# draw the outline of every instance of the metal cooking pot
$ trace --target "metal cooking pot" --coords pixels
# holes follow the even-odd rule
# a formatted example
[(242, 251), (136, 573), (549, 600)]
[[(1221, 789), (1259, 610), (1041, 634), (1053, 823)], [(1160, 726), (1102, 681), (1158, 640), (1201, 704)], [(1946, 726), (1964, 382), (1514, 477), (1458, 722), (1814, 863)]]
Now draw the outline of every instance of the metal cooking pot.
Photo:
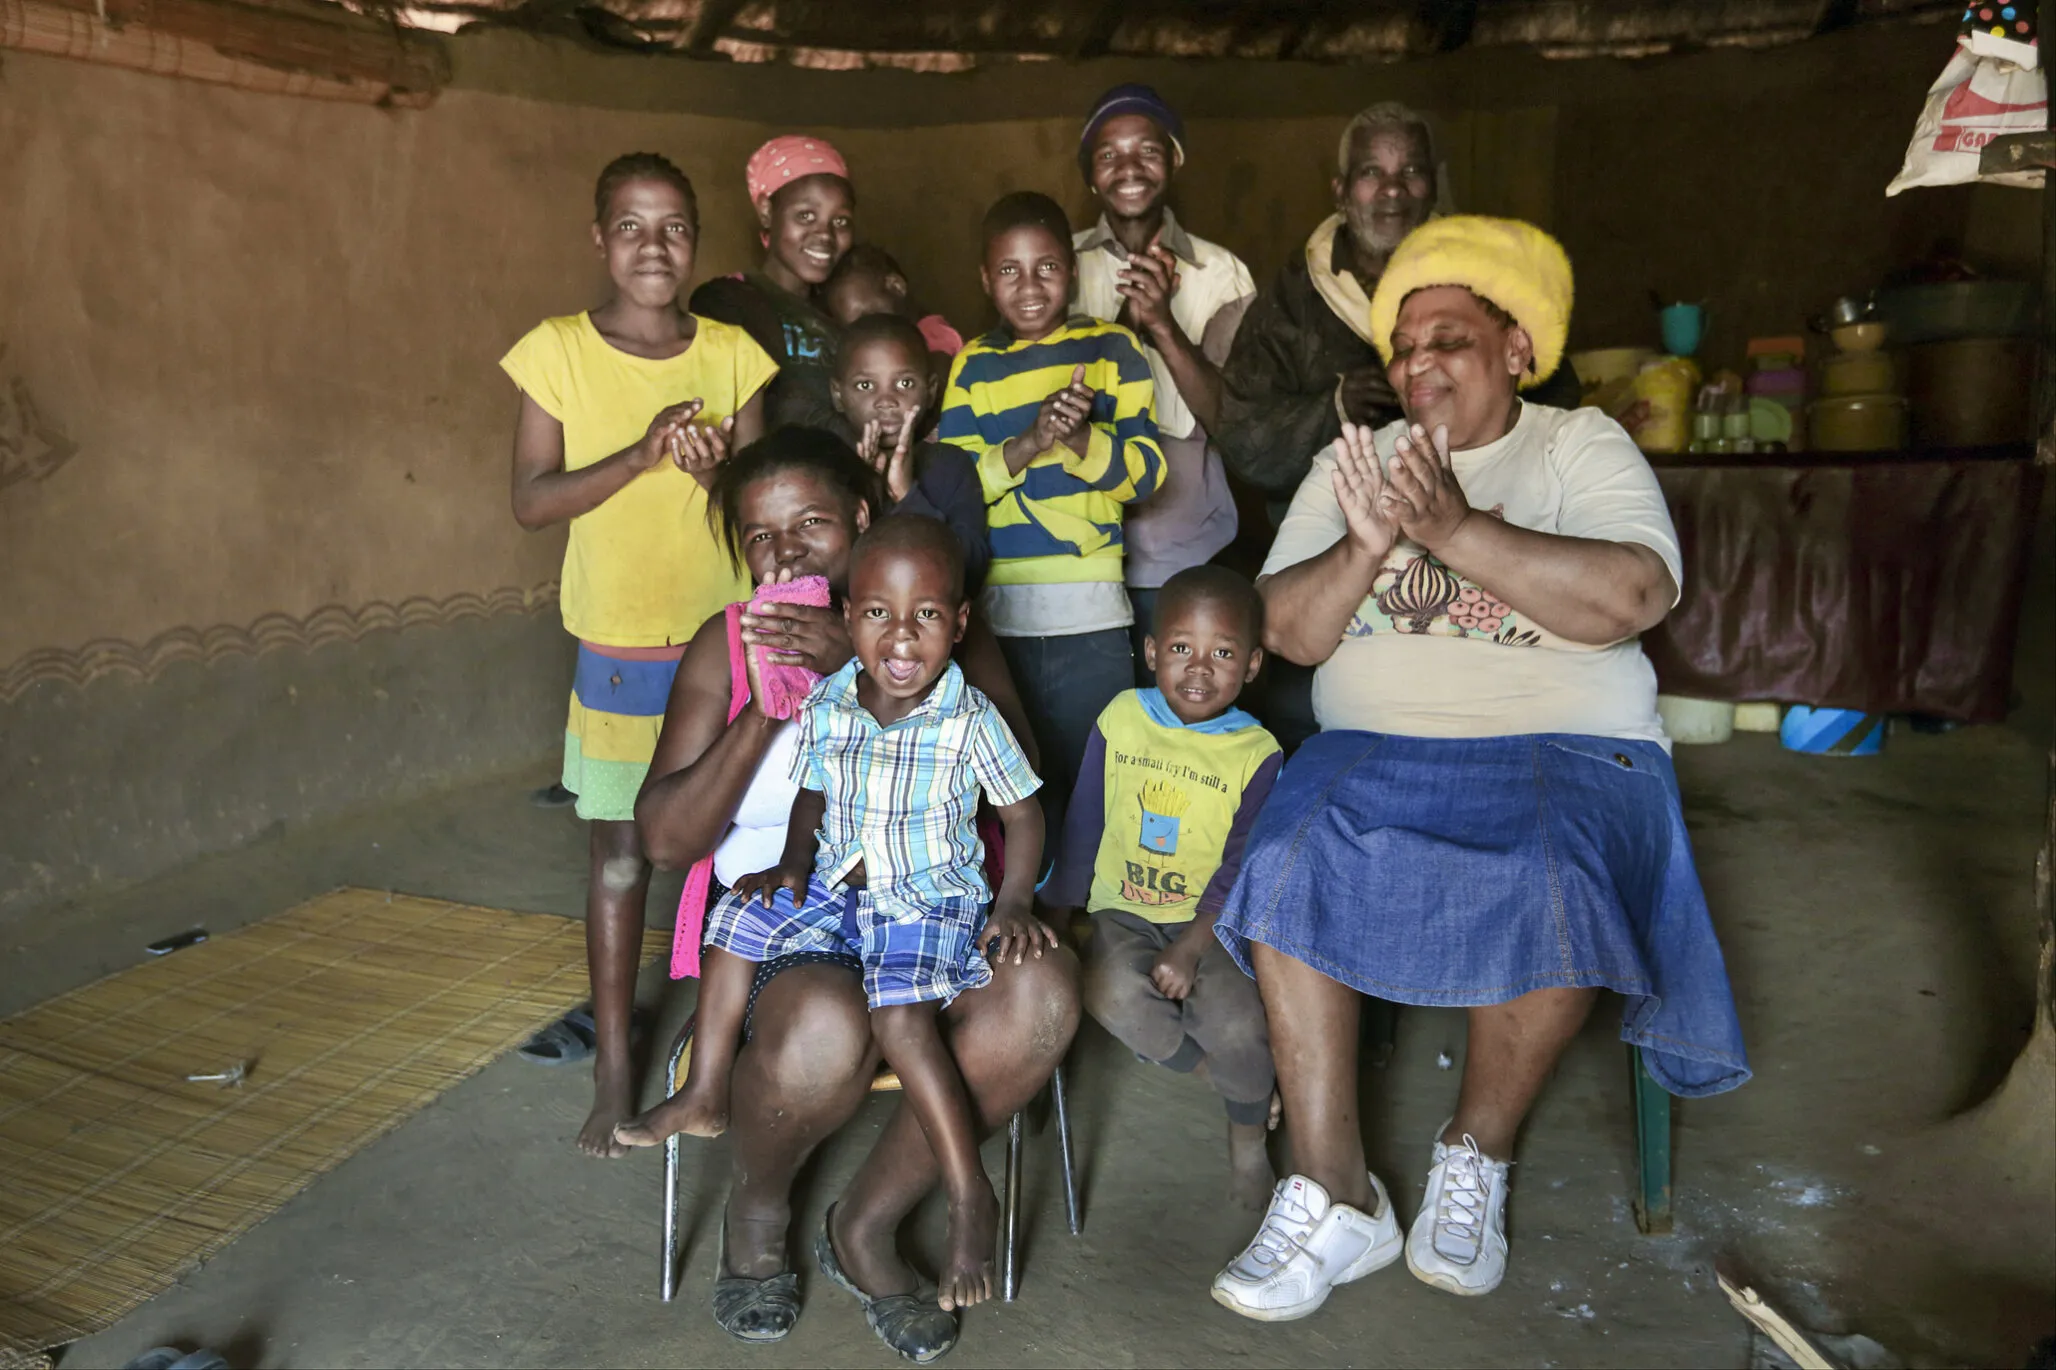
[(2005, 338), (2033, 336), (2038, 324), (2038, 303), (2035, 285), (2026, 281), (1975, 280), (1934, 283), (1900, 287), (1877, 292), (1878, 315), (1890, 323), (1894, 342), (1906, 346), (1971, 338)]
[(1859, 296), (1846, 296), (1836, 299), (1824, 314), (1816, 316), (1808, 321), (1810, 329), (1819, 333), (1827, 333), (1836, 328), (1870, 320), (1875, 312), (1875, 301), (1871, 294)]

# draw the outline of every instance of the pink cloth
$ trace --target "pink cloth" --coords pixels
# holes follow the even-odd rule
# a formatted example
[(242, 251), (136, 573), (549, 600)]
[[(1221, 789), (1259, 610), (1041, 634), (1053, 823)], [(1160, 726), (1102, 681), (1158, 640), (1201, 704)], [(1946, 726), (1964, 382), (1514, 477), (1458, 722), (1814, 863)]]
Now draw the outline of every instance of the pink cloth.
[(746, 163), (746, 181), (751, 204), (771, 195), (791, 181), (814, 174), (834, 174), (849, 180), (847, 165), (837, 150), (825, 140), (801, 135), (787, 135), (770, 139), (755, 151)]
[[(765, 692), (764, 711), (769, 718), (790, 719), (820, 676), (806, 667), (770, 662), (763, 647), (756, 650), (759, 679)], [(828, 580), (819, 576), (806, 576), (787, 583), (778, 583), (759, 587), (752, 604), (787, 603), (827, 608), (832, 601)], [(739, 641), (739, 636), (732, 636), (732, 646)]]
[[(760, 586), (752, 602), (729, 605), (725, 610), (732, 684), (726, 720), (732, 724), (751, 700), (739, 618), (752, 604), (769, 602), (800, 603), (826, 608), (832, 601), (829, 584), (825, 577), (807, 576), (788, 583)], [(676, 915), (670, 979), (695, 978), (701, 974), (701, 945), (713, 874), (712, 851), (690, 867)], [(765, 692), (765, 713), (772, 718), (789, 719), (820, 676), (807, 668), (766, 661), (760, 654), (757, 664)]]
[(961, 351), (964, 345), (963, 337), (940, 314), (930, 314), (918, 320), (917, 326), (931, 352), (940, 352), (953, 357)]

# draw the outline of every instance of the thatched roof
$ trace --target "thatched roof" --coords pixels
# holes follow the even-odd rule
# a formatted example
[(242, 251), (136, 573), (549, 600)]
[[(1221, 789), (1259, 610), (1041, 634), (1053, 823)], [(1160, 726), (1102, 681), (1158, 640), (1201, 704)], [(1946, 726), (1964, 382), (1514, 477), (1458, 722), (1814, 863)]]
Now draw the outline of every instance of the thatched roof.
[(451, 32), (483, 22), (557, 31), (573, 25), (600, 42), (626, 48), (678, 51), (697, 58), (835, 68), (890, 67), (947, 72), (1004, 60), (1182, 57), (1365, 63), (1441, 54), (1465, 47), (1526, 46), (1552, 57), (1646, 56), (1696, 47), (1779, 45), (1852, 25), (1897, 20), (1951, 21), (1961, 14), (1960, 0), (895, 0), (878, 4), (853, 0), (337, 0), (417, 28)]

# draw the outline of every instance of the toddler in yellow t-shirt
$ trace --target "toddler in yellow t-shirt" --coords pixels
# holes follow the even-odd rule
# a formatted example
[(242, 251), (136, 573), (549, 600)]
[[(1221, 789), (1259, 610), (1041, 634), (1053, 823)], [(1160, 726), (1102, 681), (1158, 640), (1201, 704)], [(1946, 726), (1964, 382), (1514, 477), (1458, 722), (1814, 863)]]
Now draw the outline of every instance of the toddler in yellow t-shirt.
[(578, 1144), (591, 1155), (623, 1154), (613, 1128), (633, 1115), (628, 1031), (650, 870), (637, 837), (633, 809), (655, 747), (677, 662), (700, 625), (750, 590), (708, 526), (705, 487), (716, 465), (762, 432), (762, 391), (778, 367), (742, 329), (693, 315), (677, 303), (693, 268), (699, 221), (692, 184), (674, 164), (655, 154), (633, 153), (609, 163), (597, 182), (592, 238), (613, 283), (613, 295), (597, 310), (545, 320), (519, 341), (500, 362), (522, 394), (513, 458), (514, 517), (527, 529), (570, 522), (560, 586), (563, 622), (580, 643), (566, 734), (563, 783), (592, 827), (588, 888), (596, 1097)]
[(1222, 568), (1202, 565), (1176, 574), (1163, 586), (1143, 655), (1157, 685), (1123, 692), (1102, 712), (1090, 736), (1052, 875), (1042, 893), (1048, 905), (1091, 910), (1093, 935), (1084, 976), (1084, 1005), (1107, 1030), (1141, 1056), (1182, 1072), (1202, 1071), (1224, 1101), (1228, 1116), (1232, 1198), (1245, 1207), (1262, 1209), (1275, 1182), (1264, 1141), (1273, 1120), (1274, 1074), (1262, 1001), (1254, 981), (1242, 972), (1213, 936), (1213, 923), (1238, 873), (1244, 841), (1282, 765), (1279, 744), (1235, 701), (1261, 668), (1262, 602), (1248, 580)]

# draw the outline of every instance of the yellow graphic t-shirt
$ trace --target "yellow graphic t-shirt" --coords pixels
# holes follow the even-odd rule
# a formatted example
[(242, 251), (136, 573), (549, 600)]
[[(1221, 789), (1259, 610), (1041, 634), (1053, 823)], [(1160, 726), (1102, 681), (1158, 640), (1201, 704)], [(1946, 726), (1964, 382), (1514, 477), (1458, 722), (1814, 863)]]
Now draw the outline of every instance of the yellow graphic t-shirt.
[(1242, 842), (1281, 765), (1280, 744), (1249, 715), (1237, 708), (1204, 723), (1189, 726), (1177, 719), (1157, 689), (1123, 691), (1103, 712), (1096, 725), (1067, 818), (1059, 864), (1043, 894), (1053, 906), (1127, 910), (1156, 923), (1180, 922), (1220, 909), (1239, 867)]
[[(648, 647), (684, 644), (712, 613), (749, 593), (747, 577), (736, 571), (707, 520), (707, 502), (699, 482), (667, 460), (636, 477), (595, 509), (572, 520), (561, 579), (560, 602), (565, 628), (576, 637), (601, 646)], [(591, 465), (641, 439), (655, 413), (672, 404), (699, 397), (705, 406), (695, 422), (716, 424), (740, 410), (778, 371), (775, 362), (739, 327), (698, 316), (695, 340), (680, 356), (659, 360), (637, 357), (607, 344), (586, 313), (545, 320), (519, 341), (500, 362), (516, 385), (563, 426), (566, 471)]]

